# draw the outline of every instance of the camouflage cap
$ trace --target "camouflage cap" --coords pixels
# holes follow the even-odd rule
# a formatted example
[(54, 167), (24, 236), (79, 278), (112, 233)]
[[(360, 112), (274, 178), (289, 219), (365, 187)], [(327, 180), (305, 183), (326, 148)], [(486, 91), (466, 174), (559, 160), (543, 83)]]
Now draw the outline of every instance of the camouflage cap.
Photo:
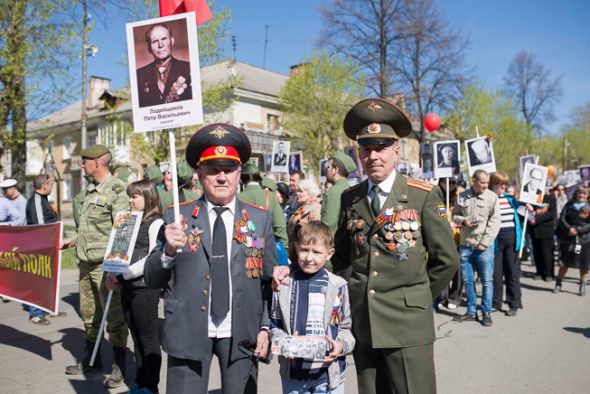
[(159, 167), (155, 165), (147, 166), (144, 170), (144, 179), (147, 179), (152, 181), (156, 184), (162, 184), (164, 181), (164, 177), (162, 172)]
[(185, 159), (179, 159), (177, 163), (177, 175), (179, 179), (183, 182), (187, 182), (191, 179), (193, 174), (193, 170)]
[(343, 126), (345, 133), (350, 139), (355, 140), (361, 145), (380, 144), (390, 144), (400, 137), (408, 136), (412, 130), (412, 125), (410, 120), (406, 114), (399, 108), (387, 100), (376, 98), (362, 100), (355, 104), (346, 115), (344, 121)]
[(82, 150), (80, 154), (82, 158), (96, 159), (104, 155), (109, 152), (109, 150), (106, 146), (99, 144), (95, 144)]
[(262, 178), (261, 185), (264, 188), (266, 188), (274, 192), (277, 190), (277, 183), (273, 180), (270, 178), (265, 176), (265, 177)]
[(242, 167), (242, 174), (245, 175), (255, 175), (260, 174), (260, 171), (257, 165), (249, 161), (245, 163)]
[(341, 162), (348, 173), (355, 172), (353, 171), (357, 170), (357, 166), (354, 161), (350, 156), (343, 152), (336, 152), (333, 156), (333, 158), (338, 160)]

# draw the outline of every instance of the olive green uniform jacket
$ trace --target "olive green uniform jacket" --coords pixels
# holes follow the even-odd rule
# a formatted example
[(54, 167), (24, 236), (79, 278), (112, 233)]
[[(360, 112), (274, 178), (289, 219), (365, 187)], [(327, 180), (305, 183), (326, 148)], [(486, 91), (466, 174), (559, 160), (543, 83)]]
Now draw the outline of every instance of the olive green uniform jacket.
[(237, 198), (242, 201), (262, 208), (262, 209), (270, 211), (272, 218), (272, 225), (275, 238), (281, 242), (286, 249), (288, 245), (288, 240), (285, 217), (275, 194), (268, 190), (263, 190), (260, 185), (250, 183), (245, 187), (243, 191), (238, 194)]
[(424, 182), (411, 180), (398, 173), (390, 193), (383, 206), (381, 213), (390, 208), (415, 211), (420, 225), (415, 238), (415, 246), (407, 248), (407, 260), (400, 259), (397, 251), (388, 249), (387, 235), (383, 225), (377, 225), (368, 198), (368, 181), (352, 187), (342, 195), (342, 206), (338, 229), (335, 236), (335, 254), (331, 261), (334, 272), (340, 272), (352, 265), (352, 273), (349, 283), (354, 335), (358, 342), (370, 344), (374, 348), (400, 348), (432, 343), (435, 338), (432, 304), (433, 298), (447, 285), (459, 266), (459, 257), (453, 240), (440, 189)]
[(321, 221), (328, 226), (334, 231), (336, 231), (338, 225), (338, 221), (341, 205), (341, 197), (343, 192), (349, 188), (347, 180), (343, 178), (336, 181), (323, 195), (321, 213)]
[(115, 217), (117, 212), (129, 210), (128, 200), (125, 183), (119, 179), (109, 174), (108, 178), (99, 185), (91, 183), (85, 188), (86, 192), (79, 209), (79, 215), (78, 234), (75, 241), (76, 249), (76, 254), (78, 259), (89, 263), (102, 263)]
[[(160, 203), (164, 211), (173, 204), (173, 197), (172, 190), (159, 190)], [(179, 203), (189, 202), (200, 198), (202, 194), (200, 195), (195, 193), (190, 190), (185, 188), (178, 189), (183, 194), (179, 193)]]

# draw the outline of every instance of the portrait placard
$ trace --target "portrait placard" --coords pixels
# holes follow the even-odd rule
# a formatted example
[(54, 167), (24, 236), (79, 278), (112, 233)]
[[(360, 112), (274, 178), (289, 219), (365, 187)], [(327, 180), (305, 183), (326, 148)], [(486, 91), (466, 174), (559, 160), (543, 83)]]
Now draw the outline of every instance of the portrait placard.
[(526, 163), (536, 164), (536, 159), (538, 158), (534, 155), (528, 155), (524, 156), (519, 157), (519, 175), (521, 180), (523, 178), (523, 174), (524, 168)]
[(492, 142), (486, 137), (479, 137), (464, 141), (467, 154), (469, 176), (471, 177), (476, 170), (483, 170), (489, 173), (495, 172), (496, 168)]
[(543, 196), (545, 192), (545, 188), (548, 170), (547, 167), (528, 163), (526, 163), (524, 168), (521, 189), (519, 197), (519, 201), (537, 206), (542, 204)]
[(436, 154), (436, 158), (434, 172), (434, 178), (448, 178), (452, 177), (454, 173), (458, 172), (460, 165), (460, 141), (456, 140), (450, 141), (439, 141), (434, 143), (434, 150)]
[(271, 172), (280, 173), (289, 173), (289, 166), (288, 160), (290, 149), (290, 141), (273, 141), (272, 159)]
[(191, 12), (126, 24), (133, 118), (135, 132), (143, 132), (203, 124), (203, 115), (197, 32), (195, 18), (195, 14)]
[(116, 215), (109, 239), (103, 262), (103, 272), (127, 273), (128, 269), (135, 245), (143, 213), (140, 211), (120, 211)]
[(324, 158), (319, 160), (319, 167), (320, 175), (319, 180), (320, 178), (320, 183), (323, 184), (326, 182), (327, 178), (327, 168), (329, 160), (329, 159)]
[(420, 154), (421, 170), (422, 168), (421, 175), (421, 179), (430, 179), (434, 177), (434, 162), (433, 158), (432, 145), (426, 142), (420, 144)]
[(295, 152), (289, 154), (289, 173), (292, 173), (296, 171), (301, 171), (302, 169), (301, 165), (302, 157), (302, 152)]
[(582, 165), (578, 167), (580, 175), (580, 178), (582, 182), (586, 183), (590, 182), (590, 165)]

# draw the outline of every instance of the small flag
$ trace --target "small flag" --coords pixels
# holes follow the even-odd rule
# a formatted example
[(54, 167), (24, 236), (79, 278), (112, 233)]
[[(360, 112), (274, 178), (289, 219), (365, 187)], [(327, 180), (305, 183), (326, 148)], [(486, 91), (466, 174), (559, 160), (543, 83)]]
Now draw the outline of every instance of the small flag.
[(160, 10), (160, 17), (188, 12), (195, 12), (196, 16), (196, 21), (198, 26), (212, 19), (213, 15), (206, 1), (207, 0), (159, 0)]

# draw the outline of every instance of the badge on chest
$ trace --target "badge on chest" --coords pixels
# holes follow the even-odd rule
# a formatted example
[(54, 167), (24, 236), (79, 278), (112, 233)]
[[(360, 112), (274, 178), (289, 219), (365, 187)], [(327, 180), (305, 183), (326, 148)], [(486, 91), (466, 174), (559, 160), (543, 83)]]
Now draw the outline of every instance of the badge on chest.
[(234, 223), (234, 238), (238, 244), (243, 244), (245, 247), (244, 251), (245, 255), (245, 262), (246, 276), (249, 278), (258, 278), (262, 277), (262, 266), (265, 243), (264, 237), (255, 236), (256, 227), (249, 217), (247, 212), (244, 208), (242, 211), (242, 218), (238, 220)]

